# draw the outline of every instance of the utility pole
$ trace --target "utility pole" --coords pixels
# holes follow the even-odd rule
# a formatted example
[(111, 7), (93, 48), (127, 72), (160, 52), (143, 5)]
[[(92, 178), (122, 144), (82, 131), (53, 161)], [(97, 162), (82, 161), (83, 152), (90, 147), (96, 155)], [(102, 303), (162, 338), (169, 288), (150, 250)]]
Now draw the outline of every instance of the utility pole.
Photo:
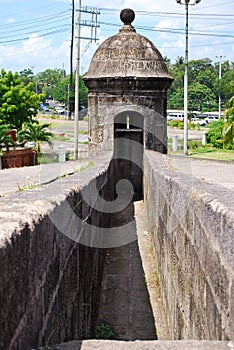
[(187, 1), (185, 2), (186, 16), (185, 36), (185, 66), (184, 85), (184, 155), (188, 155), (188, 18), (189, 20), (188, 13), (188, 3)]
[[(81, 0), (78, 0), (78, 20), (77, 39), (77, 43), (76, 48), (77, 46), (76, 55), (76, 63), (75, 86), (75, 114), (74, 137), (74, 160), (78, 160), (78, 138), (79, 116), (79, 85), (80, 65), (80, 43), (81, 39), (95, 41), (96, 43), (97, 39), (97, 29), (99, 25), (97, 21), (97, 17), (100, 13), (99, 9), (84, 7), (86, 8), (81, 8)], [(91, 37), (81, 37), (81, 25), (91, 27)], [(89, 21), (85, 21), (81, 23), (81, 12), (91, 14), (95, 14), (95, 21), (93, 21), (93, 16), (91, 22)], [(95, 36), (93, 39), (93, 28), (95, 28)]]
[(185, 6), (186, 17), (185, 32), (185, 65), (184, 86), (184, 155), (188, 155), (188, 28), (189, 30), (188, 22), (189, 18), (188, 11), (188, 6), (197, 4), (202, 0), (194, 0), (194, 1), (190, 3), (190, 0), (183, 0), (185, 1), (180, 0), (176, 0), (177, 3)]
[(222, 103), (221, 98), (220, 87), (222, 75), (222, 59), (225, 58), (221, 55), (219, 56), (217, 56), (215, 57), (219, 59), (219, 120), (221, 117), (221, 107)]
[(80, 61), (80, 40), (81, 34), (80, 36), (81, 22), (81, 0), (78, 0), (78, 21), (77, 40), (76, 60), (76, 70), (75, 89), (75, 117), (74, 136), (74, 160), (78, 160), (78, 129), (79, 109), (79, 81)]
[(70, 79), (68, 89), (68, 119), (71, 120), (72, 106), (72, 98), (71, 93), (72, 95), (73, 76), (73, 56), (74, 38), (74, 19), (75, 9), (74, 0), (72, 0), (72, 26), (71, 39), (70, 58)]

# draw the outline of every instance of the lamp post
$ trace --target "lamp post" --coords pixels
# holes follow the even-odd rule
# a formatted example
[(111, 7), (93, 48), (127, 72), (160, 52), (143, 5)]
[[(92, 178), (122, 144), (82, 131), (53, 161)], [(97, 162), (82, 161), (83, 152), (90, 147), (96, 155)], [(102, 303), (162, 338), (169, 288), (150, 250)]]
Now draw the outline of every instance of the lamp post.
[(183, 0), (176, 0), (177, 4), (185, 5), (186, 16), (185, 35), (185, 65), (184, 86), (184, 155), (188, 155), (188, 6), (197, 4), (202, 0), (195, 0), (191, 3), (190, 4), (190, 0), (184, 0), (184, 2), (181, 1)]
[(222, 103), (221, 98), (220, 87), (222, 75), (222, 60), (224, 57), (220, 55), (221, 56), (217, 56), (215, 57), (219, 59), (219, 120), (221, 117), (221, 107)]
[(75, 89), (75, 117), (74, 136), (74, 159), (77, 160), (78, 158), (78, 132), (79, 106), (79, 82), (80, 62), (80, 44), (81, 24), (80, 26), (81, 20), (81, 0), (78, 0), (78, 25), (77, 38), (76, 57), (76, 70)]

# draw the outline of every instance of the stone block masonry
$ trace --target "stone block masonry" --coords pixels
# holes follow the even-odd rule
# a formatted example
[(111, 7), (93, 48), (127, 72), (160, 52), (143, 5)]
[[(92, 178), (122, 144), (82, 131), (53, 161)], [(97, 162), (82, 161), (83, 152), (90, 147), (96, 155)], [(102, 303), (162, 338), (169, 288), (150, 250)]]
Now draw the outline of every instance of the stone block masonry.
[(69, 342), (62, 344), (49, 347), (45, 349), (39, 349), (42, 350), (232, 350), (234, 347), (234, 342), (206, 341), (138, 341), (120, 341), (98, 340), (86, 340), (84, 341), (79, 341)]
[[(84, 171), (61, 177), (35, 189), (7, 195), (0, 198), (0, 342), (0, 349), (9, 350), (30, 350), (45, 346), (44, 349), (85, 350), (93, 349), (176, 350), (234, 350), (234, 331), (233, 234), (233, 190), (196, 180), (193, 176), (179, 172), (171, 157), (151, 151), (144, 151), (144, 199), (148, 222), (147, 228), (152, 234), (154, 241), (154, 252), (161, 288), (161, 292), (172, 341), (146, 341), (143, 334), (140, 341), (80, 340), (94, 337), (94, 332), (100, 309), (101, 284), (103, 280), (103, 267), (109, 261), (106, 257), (108, 241), (117, 237), (107, 237), (97, 249), (99, 241), (92, 231), (82, 229), (85, 221), (93, 227), (111, 228), (110, 216), (106, 212), (95, 209), (98, 191), (107, 202), (113, 200), (116, 182), (113, 175), (114, 169), (110, 167), (112, 154), (104, 153), (93, 159), (94, 166)], [(69, 209), (79, 218), (82, 225), (75, 225)], [(127, 233), (132, 240), (131, 231), (122, 230), (125, 242)], [(94, 204), (89, 206), (84, 200), (84, 194)], [(98, 190), (96, 195), (93, 190), (94, 183)]]
[[(229, 340), (234, 339), (234, 256), (233, 252), (234, 242), (234, 214), (230, 199), (234, 197), (227, 188), (200, 181), (190, 174), (186, 175), (177, 168), (176, 159), (172, 162), (172, 158), (154, 152), (146, 151), (144, 165), (144, 195), (148, 226), (153, 238), (155, 261), (158, 272), (161, 288), (161, 292), (169, 326), (171, 339), (188, 339)], [(182, 166), (187, 166), (187, 161)]]
[[(65, 223), (72, 218), (67, 218), (66, 202), (82, 221), (89, 220), (90, 225), (99, 226), (107, 226), (106, 216), (100, 216), (88, 206), (82, 198), (80, 190), (86, 188), (88, 192), (93, 180), (103, 196), (107, 195), (103, 186), (107, 181), (107, 171), (109, 160), (105, 163), (105, 156), (102, 162), (90, 169), (70, 176), (64, 177), (52, 183), (30, 191), (19, 192), (0, 199), (1, 210), (0, 215), (0, 343), (0, 349), (28, 350), (40, 346), (75, 339), (81, 339), (93, 337), (96, 324), (103, 267), (107, 250), (77, 243), (65, 235), (61, 226), (56, 225), (55, 220), (56, 215), (62, 217), (61, 223)], [(88, 236), (89, 232), (82, 233)]]

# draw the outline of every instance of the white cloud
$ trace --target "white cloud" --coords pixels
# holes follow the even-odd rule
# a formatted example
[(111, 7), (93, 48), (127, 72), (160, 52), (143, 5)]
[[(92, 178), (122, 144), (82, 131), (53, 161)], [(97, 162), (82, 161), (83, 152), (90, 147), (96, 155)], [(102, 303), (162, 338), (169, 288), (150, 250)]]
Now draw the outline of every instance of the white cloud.
[(109, 9), (118, 8), (123, 8), (124, 4), (124, 0), (116, 0), (108, 1), (108, 2), (105, 0), (85, 0), (87, 1), (83, 1), (82, 6), (86, 6), (102, 8), (111, 8)]
[(154, 1), (150, 0), (144, 0), (144, 2), (141, 1), (143, 0), (125, 0), (124, 4), (126, 8), (127, 7), (131, 8), (134, 10), (140, 10), (157, 12), (168, 11), (177, 9), (178, 11), (178, 8), (175, 0)]
[(49, 47), (50, 47), (51, 43), (51, 39), (46, 40), (38, 35), (37, 33), (34, 33), (30, 35), (29, 39), (25, 40), (22, 44), (23, 48), (23, 52), (27, 54), (29, 53), (33, 56), (37, 56), (38, 55), (38, 51), (40, 51)]
[(11, 24), (16, 22), (15, 18), (11, 17), (7, 18), (6, 22), (7, 24)]
[(22, 45), (18, 46), (0, 46), (0, 52), (5, 52), (0, 58), (0, 65), (5, 67), (6, 70), (19, 71), (25, 68), (35, 66), (34, 72), (37, 73), (45, 70), (48, 68), (63, 68), (63, 63), (66, 70), (68, 70), (68, 66), (70, 51), (69, 47), (70, 43), (69, 41), (63, 41), (58, 47), (54, 48), (51, 39), (46, 39), (34, 33), (26, 40), (22, 42)]
[(173, 29), (178, 28), (179, 24), (179, 21), (175, 20), (171, 20), (173, 19), (169, 20), (162, 20), (159, 22), (158, 23), (155, 28), (158, 29)]

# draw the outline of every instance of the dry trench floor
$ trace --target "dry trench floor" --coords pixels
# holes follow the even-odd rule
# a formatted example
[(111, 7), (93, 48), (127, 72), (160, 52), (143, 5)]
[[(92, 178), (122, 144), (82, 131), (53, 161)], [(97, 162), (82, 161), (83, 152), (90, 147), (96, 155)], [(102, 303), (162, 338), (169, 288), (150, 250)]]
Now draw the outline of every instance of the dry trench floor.
[[(132, 220), (135, 220), (136, 240), (128, 244), (118, 247), (110, 249), (107, 255), (103, 278), (98, 324), (109, 325), (114, 334), (113, 339), (124, 340), (144, 340), (169, 339), (167, 327), (161, 301), (158, 281), (156, 272), (154, 266), (152, 246), (150, 236), (145, 227), (144, 216), (144, 203), (135, 201)], [(115, 214), (114, 219), (117, 223), (124, 222), (123, 211), (120, 218)], [(126, 210), (125, 215), (129, 217), (129, 212)]]

